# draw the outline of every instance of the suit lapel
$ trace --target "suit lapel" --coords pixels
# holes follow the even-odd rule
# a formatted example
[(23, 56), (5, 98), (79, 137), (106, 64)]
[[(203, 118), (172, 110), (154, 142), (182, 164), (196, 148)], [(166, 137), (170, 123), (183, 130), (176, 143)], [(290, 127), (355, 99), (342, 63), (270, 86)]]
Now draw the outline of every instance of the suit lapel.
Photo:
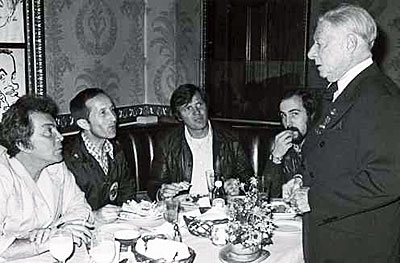
[(311, 148), (315, 146), (319, 141), (321, 137), (327, 130), (338, 129), (342, 129), (342, 122), (343, 118), (346, 114), (352, 107), (359, 97), (362, 87), (362, 81), (378, 72), (378, 69), (375, 63), (374, 63), (363, 71), (355, 78), (353, 79), (343, 91), (334, 103), (331, 104), (328, 110), (325, 114), (317, 123), (314, 130), (311, 133), (315, 136), (311, 136), (308, 140)]

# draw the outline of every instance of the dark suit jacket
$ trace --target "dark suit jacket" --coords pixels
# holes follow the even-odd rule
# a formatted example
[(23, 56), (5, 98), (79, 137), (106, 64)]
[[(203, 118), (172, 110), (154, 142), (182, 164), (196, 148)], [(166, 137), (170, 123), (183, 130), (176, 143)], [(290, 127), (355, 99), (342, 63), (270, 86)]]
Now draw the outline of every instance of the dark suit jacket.
[(400, 219), (400, 97), (398, 87), (382, 73), (374, 63), (362, 72), (349, 84), (338, 98), (330, 107), (327, 113), (310, 132), (303, 147), (307, 172), (304, 177), (304, 185), (310, 186), (309, 199), (311, 211), (306, 217), (306, 255), (311, 263), (338, 262), (342, 263), (349, 262), (398, 262)]

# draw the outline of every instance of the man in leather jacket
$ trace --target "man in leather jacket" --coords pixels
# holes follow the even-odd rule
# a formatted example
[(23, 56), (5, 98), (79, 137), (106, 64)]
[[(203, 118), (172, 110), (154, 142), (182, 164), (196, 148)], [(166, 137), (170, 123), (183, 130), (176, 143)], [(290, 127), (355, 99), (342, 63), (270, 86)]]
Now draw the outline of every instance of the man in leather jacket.
[(119, 207), (122, 203), (135, 197), (135, 180), (130, 175), (127, 161), (121, 145), (115, 140), (117, 120), (114, 105), (111, 99), (103, 90), (95, 88), (89, 88), (80, 92), (71, 100), (70, 105), (71, 113), (75, 120), (81, 131), (70, 144), (65, 145), (65, 161), (68, 167), (73, 173), (79, 186), (85, 194), (87, 201), (95, 212), (95, 216), (99, 219), (107, 221), (117, 218)]
[(303, 159), (301, 151), (301, 147), (308, 130), (314, 117), (316, 109), (316, 102), (308, 91), (297, 89), (287, 91), (282, 98), (279, 107), (279, 112), (282, 124), (285, 130), (276, 135), (271, 145), (270, 154), (262, 175), (261, 181), (265, 192), (271, 197), (281, 197), (283, 193), (286, 198), (298, 187), (302, 186), (303, 163)]
[(189, 193), (196, 195), (207, 195), (209, 190), (205, 176), (206, 171), (213, 170), (216, 175), (221, 175), (224, 179), (224, 187), (228, 195), (234, 195), (239, 193), (238, 186), (238, 180), (242, 181), (255, 175), (238, 139), (232, 131), (208, 120), (207, 105), (204, 95), (199, 88), (191, 84), (185, 84), (180, 86), (173, 92), (170, 103), (172, 114), (183, 124), (163, 134), (161, 139), (157, 141), (152, 165), (151, 178), (148, 185), (149, 196), (153, 199), (165, 199), (175, 196), (181, 191), (190, 188)]

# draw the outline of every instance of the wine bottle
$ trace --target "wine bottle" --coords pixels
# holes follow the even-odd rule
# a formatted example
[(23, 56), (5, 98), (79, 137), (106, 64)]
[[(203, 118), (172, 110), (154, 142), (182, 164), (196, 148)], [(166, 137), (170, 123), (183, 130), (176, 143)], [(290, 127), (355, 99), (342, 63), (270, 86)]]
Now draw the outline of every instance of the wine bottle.
[(226, 195), (225, 191), (223, 187), (223, 182), (221, 176), (217, 175), (216, 174), (215, 184), (214, 182), (214, 187), (212, 195), (212, 206), (217, 207), (224, 207), (226, 203)]

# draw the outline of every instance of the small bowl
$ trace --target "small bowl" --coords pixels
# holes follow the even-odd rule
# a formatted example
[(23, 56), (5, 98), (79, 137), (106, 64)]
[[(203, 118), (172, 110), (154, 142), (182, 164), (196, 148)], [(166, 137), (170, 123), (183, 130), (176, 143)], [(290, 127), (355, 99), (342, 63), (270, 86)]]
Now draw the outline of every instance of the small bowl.
[(114, 237), (116, 241), (120, 242), (121, 246), (125, 247), (126, 246), (130, 246), (134, 245), (134, 244), (140, 236), (140, 232), (136, 230), (132, 230), (124, 229), (126, 230), (121, 230), (117, 231), (114, 233)]

